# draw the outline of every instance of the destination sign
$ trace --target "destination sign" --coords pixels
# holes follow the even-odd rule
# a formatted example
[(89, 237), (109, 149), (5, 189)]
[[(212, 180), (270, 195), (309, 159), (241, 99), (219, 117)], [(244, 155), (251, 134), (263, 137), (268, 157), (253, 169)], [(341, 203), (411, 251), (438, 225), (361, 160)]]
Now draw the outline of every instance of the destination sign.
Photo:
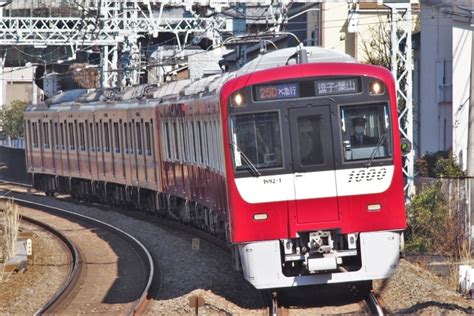
[(357, 79), (353, 78), (349, 79), (343, 79), (321, 80), (315, 80), (315, 96), (328, 95), (333, 95), (342, 94), (355, 93), (359, 92), (358, 83)]
[(300, 96), (298, 83), (284, 83), (286, 84), (272, 85), (258, 86), (256, 90), (256, 101), (260, 101), (280, 99), (297, 98)]

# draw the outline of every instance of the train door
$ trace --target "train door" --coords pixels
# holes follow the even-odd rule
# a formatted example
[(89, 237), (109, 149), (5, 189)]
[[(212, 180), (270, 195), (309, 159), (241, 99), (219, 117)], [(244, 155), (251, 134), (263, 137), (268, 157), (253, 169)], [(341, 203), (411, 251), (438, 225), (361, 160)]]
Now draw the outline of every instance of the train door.
[(337, 201), (336, 180), (334, 157), (333, 138), (331, 126), (330, 106), (314, 106), (310, 107), (289, 109), (290, 134), (292, 147), (295, 195), (296, 200), (295, 204), (296, 222), (300, 225), (337, 221), (339, 217)]

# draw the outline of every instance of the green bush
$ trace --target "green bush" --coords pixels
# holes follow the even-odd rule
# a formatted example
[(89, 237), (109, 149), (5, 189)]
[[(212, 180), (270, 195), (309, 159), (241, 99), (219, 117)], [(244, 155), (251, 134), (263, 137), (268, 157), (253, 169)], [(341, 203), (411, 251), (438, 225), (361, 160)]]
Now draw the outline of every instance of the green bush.
[(448, 220), (449, 216), (448, 211), (447, 204), (441, 191), (441, 183), (437, 182), (427, 186), (418, 194), (414, 196), (407, 208), (408, 226), (406, 233), (407, 238), (406, 245), (406, 250), (409, 251), (437, 253), (442, 252), (446, 250), (445, 244), (448, 227)]
[(444, 177), (449, 178), (460, 178), (465, 177), (465, 173), (458, 165), (455, 161), (450, 151), (439, 151), (432, 153), (427, 153), (421, 158), (416, 161), (415, 166), (416, 171), (419, 176), (426, 177), (440, 178)]

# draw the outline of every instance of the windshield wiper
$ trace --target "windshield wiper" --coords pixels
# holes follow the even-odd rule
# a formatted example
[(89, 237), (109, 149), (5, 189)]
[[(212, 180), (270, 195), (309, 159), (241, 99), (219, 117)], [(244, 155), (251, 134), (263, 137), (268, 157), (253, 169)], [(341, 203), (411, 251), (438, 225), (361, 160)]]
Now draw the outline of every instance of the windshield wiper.
[(368, 168), (370, 167), (375, 157), (375, 153), (378, 152), (381, 145), (383, 143), (387, 136), (387, 134), (383, 134), (380, 138), (378, 142), (372, 152), (370, 156), (370, 158), (368, 164), (365, 166)]
[(235, 147), (239, 152), (243, 161), (247, 166), (249, 168), (247, 169), (254, 177), (258, 177), (262, 175), (261, 174), (256, 167), (252, 162), (238, 146), (232, 141), (231, 140), (231, 145)]

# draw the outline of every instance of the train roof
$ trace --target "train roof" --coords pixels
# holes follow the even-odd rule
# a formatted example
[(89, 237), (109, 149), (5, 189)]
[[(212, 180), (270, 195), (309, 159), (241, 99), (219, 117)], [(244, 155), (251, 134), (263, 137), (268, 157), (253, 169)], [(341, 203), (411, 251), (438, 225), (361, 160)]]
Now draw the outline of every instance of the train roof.
[(213, 75), (196, 80), (192, 80), (188, 79), (170, 82), (158, 86), (147, 84), (132, 87), (128, 87), (120, 91), (116, 88), (106, 89), (98, 89), (90, 91), (83, 89), (79, 89), (67, 91), (52, 97), (45, 101), (44, 104), (32, 105), (29, 110), (39, 110), (51, 107), (55, 108), (62, 107), (89, 105), (99, 107), (113, 104), (117, 106), (138, 106), (137, 102), (143, 104), (138, 100), (155, 99), (160, 103), (169, 100), (179, 101), (197, 95), (203, 96), (208, 95), (217, 95), (225, 82), (236, 77), (257, 71), (290, 65), (297, 62), (295, 57), (302, 48), (306, 53), (308, 63), (325, 63), (329, 62), (350, 63), (357, 62), (352, 57), (346, 54), (325, 48), (317, 47), (292, 47), (273, 51), (259, 56), (246, 64), (238, 70), (233, 72)]

